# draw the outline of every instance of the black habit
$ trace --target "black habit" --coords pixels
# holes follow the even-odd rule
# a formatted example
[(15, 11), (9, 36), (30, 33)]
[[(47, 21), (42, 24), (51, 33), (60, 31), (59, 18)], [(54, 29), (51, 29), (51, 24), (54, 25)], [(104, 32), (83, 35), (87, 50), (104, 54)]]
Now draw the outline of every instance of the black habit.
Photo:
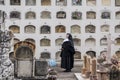
[(63, 41), (61, 55), (60, 54), (61, 57), (61, 68), (63, 68), (67, 70), (71, 70), (74, 66), (74, 58), (75, 50), (71, 42), (69, 40), (64, 42)]

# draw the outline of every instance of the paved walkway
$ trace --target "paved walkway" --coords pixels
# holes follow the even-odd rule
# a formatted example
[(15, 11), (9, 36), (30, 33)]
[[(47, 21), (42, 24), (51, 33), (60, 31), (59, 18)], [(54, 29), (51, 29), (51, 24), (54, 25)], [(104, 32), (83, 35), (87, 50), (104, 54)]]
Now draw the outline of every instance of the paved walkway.
[(62, 72), (65, 70), (60, 67), (60, 63), (57, 63), (59, 64), (55, 67), (54, 68), (57, 72), (57, 80), (77, 80), (77, 79), (74, 73), (80, 73), (81, 69), (80, 65), (79, 64), (78, 62), (77, 64), (75, 63), (74, 67), (71, 72)]

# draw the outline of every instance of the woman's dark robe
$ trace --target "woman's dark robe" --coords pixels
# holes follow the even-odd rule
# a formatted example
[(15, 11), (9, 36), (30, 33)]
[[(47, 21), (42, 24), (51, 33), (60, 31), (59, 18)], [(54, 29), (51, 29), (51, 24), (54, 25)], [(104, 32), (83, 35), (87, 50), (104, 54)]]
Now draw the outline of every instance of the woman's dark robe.
[(61, 57), (61, 68), (63, 68), (69, 70), (73, 68), (74, 62), (74, 57), (75, 51), (73, 46), (71, 42), (69, 41), (65, 41), (64, 43), (63, 41), (61, 55), (60, 54)]

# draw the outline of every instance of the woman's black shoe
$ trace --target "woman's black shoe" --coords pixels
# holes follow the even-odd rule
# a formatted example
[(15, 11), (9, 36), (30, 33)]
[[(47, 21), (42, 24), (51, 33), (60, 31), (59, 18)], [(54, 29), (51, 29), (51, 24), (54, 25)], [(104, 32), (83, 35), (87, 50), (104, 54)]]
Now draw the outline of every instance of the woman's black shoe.
[(71, 70), (66, 70), (63, 72), (71, 72)]

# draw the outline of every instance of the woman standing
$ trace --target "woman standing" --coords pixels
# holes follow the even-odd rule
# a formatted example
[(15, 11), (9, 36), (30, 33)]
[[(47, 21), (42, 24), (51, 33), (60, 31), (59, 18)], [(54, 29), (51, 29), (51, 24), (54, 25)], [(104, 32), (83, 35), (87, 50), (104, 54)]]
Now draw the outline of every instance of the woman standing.
[(61, 58), (61, 68), (64, 68), (66, 70), (63, 72), (71, 72), (72, 67), (73, 69), (74, 61), (74, 57), (75, 51), (73, 42), (72, 35), (69, 33), (67, 33), (66, 36), (66, 38), (63, 42), (61, 52), (61, 56), (60, 54)]

